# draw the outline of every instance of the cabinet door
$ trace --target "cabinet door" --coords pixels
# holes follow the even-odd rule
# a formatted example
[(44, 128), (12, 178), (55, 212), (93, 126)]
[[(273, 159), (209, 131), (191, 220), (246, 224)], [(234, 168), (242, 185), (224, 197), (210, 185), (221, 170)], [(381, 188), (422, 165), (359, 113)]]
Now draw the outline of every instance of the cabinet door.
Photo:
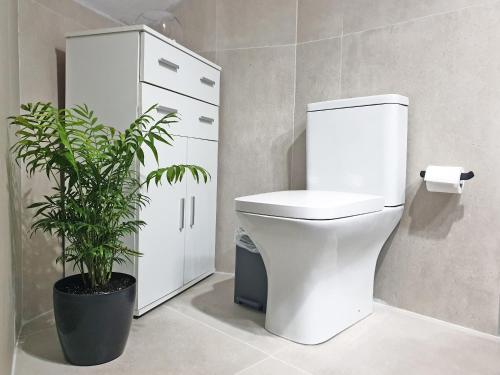
[[(185, 213), (186, 179), (182, 182), (171, 186), (166, 182), (156, 187), (153, 181), (146, 192), (150, 199), (150, 204), (141, 210), (139, 215), (147, 224), (139, 233), (138, 249), (143, 255), (138, 262), (138, 307), (141, 308), (156, 301), (171, 292), (183, 286), (184, 251), (185, 241)], [(160, 166), (167, 166), (173, 164), (186, 163), (187, 138), (181, 137), (174, 137), (175, 141), (172, 146), (161, 144), (157, 144)], [(145, 152), (145, 167), (141, 173), (142, 178), (158, 167), (153, 155), (149, 152)]]
[(187, 283), (199, 276), (208, 272), (213, 272), (214, 268), (215, 244), (217, 180), (217, 161), (218, 143), (213, 141), (194, 139), (190, 138), (188, 141), (188, 164), (196, 164), (205, 168), (211, 175), (211, 180), (206, 184), (202, 182), (198, 184), (190, 177), (187, 178), (187, 226), (185, 256), (184, 271), (184, 283)]

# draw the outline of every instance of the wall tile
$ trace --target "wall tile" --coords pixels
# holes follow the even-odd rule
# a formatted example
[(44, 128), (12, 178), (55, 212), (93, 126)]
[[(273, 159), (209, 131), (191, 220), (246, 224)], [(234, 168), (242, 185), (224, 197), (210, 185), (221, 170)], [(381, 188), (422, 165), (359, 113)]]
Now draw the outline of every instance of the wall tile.
[(81, 5), (72, 0), (34, 0), (37, 2), (58, 15), (72, 19), (75, 22), (87, 28), (91, 29), (112, 27), (117, 25), (116, 22), (109, 18), (96, 13), (92, 10)]
[[(19, 0), (19, 53), (20, 99), (22, 103), (33, 101), (49, 101), (57, 105), (64, 105), (64, 85), (65, 33), (84, 29), (88, 27), (98, 27), (111, 26), (113, 22), (69, 0)], [(28, 320), (52, 308), (52, 286), (54, 281), (62, 276), (61, 267), (55, 264), (55, 259), (60, 253), (60, 245), (57, 239), (39, 233), (31, 237), (30, 228), (32, 221), (32, 211), (25, 208), (31, 203), (38, 200), (45, 194), (49, 193), (51, 184), (42, 173), (29, 178), (24, 172), (21, 176), (21, 188), (20, 197), (22, 205), (20, 217), (22, 232), (22, 277), (23, 319)]]
[(234, 231), (238, 225), (234, 209), (234, 197), (288, 188), (289, 153), (292, 141), (294, 54), (294, 47), (276, 47), (274, 48), (250, 49), (218, 52), (217, 61), (222, 67), (219, 154), (218, 189), (217, 242), (216, 268), (220, 271), (234, 272)]
[(238, 48), (279, 45), (290, 44), (295, 43), (296, 23), (296, 1), (290, 0), (275, 0), (271, 1), (263, 0), (217, 0), (217, 48), (220, 50)]
[(342, 32), (342, 0), (298, 0), (297, 42), (304, 42), (340, 36)]
[(11, 374), (17, 334), (19, 330), (20, 304), (20, 253), (17, 240), (18, 234), (17, 222), (15, 214), (19, 206), (19, 199), (13, 190), (19, 182), (19, 169), (11, 160), (9, 156), (9, 149), (12, 144), (12, 130), (8, 128), (8, 116), (16, 114), (18, 110), (19, 94), (17, 42), (17, 0), (0, 1), (0, 63), (0, 240), (0, 358), (0, 374)]
[(488, 0), (427, 0), (423, 1), (405, 0), (344, 0), (344, 34), (375, 28), (382, 27), (409, 20), (439, 13), (455, 11), (467, 6), (480, 5), (488, 2)]
[(183, 0), (170, 10), (176, 17), (176, 19), (167, 23), (166, 27), (169, 28), (169, 23), (174, 32), (171, 37), (175, 39), (180, 43), (192, 50), (196, 52), (215, 51), (216, 47), (216, 0)]
[[(500, 72), (498, 68), (500, 35), (499, 31), (500, 3), (491, 6), (471, 8), (457, 12), (427, 18), (392, 27), (346, 36), (343, 43), (342, 93), (343, 97), (389, 93), (400, 93), (410, 97), (406, 210), (401, 225), (392, 242), (380, 257), (376, 281), (376, 296), (394, 305), (491, 333), (498, 333), (498, 302), (500, 279), (500, 236), (496, 227), (500, 219), (500, 193), (497, 186), (500, 181), (497, 171), (500, 160), (496, 141), (500, 135), (497, 120), (500, 116), (498, 101), (500, 94)], [(455, 196), (429, 193), (422, 185), (418, 172), (429, 164), (448, 165), (462, 165), (475, 171), (478, 177), (467, 183), (463, 196)]]
[(305, 189), (306, 185), (306, 122), (307, 116), (306, 111), (308, 103), (329, 100), (338, 98), (340, 93), (340, 38), (335, 38), (321, 41), (302, 44), (297, 45), (296, 69), (295, 109), (294, 120), (294, 139), (291, 176), (291, 189)]

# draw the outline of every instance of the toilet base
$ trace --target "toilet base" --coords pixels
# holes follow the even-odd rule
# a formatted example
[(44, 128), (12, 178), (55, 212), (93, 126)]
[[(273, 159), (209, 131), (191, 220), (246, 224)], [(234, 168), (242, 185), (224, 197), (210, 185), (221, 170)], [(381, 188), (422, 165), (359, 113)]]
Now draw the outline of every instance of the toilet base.
[(318, 344), (326, 341), (367, 316), (373, 311), (373, 286), (376, 261), (383, 245), (401, 218), (403, 206), (386, 208), (379, 212), (332, 220), (311, 220), (293, 219), (238, 212), (240, 223), (260, 249), (268, 276), (268, 296), (265, 328), (272, 333), (301, 344)]

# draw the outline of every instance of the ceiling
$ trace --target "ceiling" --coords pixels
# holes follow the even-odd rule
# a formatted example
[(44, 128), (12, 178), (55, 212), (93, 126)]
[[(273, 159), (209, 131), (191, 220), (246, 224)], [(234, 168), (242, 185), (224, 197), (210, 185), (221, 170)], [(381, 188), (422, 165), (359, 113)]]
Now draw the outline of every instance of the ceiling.
[(161, 23), (175, 18), (170, 11), (183, 0), (75, 0), (80, 4), (97, 12), (124, 24), (146, 24), (150, 26), (156, 26)]

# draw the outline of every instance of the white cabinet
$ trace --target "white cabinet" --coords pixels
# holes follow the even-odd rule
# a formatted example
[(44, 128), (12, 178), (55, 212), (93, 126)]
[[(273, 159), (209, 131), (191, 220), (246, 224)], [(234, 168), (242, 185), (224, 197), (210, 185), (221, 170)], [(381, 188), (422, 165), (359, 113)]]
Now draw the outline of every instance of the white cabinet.
[[(176, 112), (181, 120), (168, 129), (174, 137), (174, 146), (157, 144), (160, 166), (175, 164), (196, 164), (205, 168), (211, 175), (211, 179), (207, 184), (194, 182), (189, 172), (181, 183), (170, 185), (166, 182), (160, 186), (150, 185), (147, 194), (151, 200), (150, 205), (137, 212), (137, 217), (148, 223), (133, 239), (127, 239), (127, 243), (144, 254), (132, 264), (121, 270), (135, 275), (138, 281), (138, 290), (135, 314), (140, 315), (184, 290), (198, 281), (214, 272), (216, 208), (220, 68), (216, 65), (173, 41), (144, 26), (128, 26), (111, 29), (94, 30), (68, 35), (66, 58), (66, 106), (85, 103), (93, 109), (102, 122), (123, 130), (137, 117), (153, 105), (159, 105), (150, 115), (159, 120), (165, 113)], [(158, 165), (148, 150), (145, 154), (145, 168), (139, 167), (138, 174), (143, 178)]]

